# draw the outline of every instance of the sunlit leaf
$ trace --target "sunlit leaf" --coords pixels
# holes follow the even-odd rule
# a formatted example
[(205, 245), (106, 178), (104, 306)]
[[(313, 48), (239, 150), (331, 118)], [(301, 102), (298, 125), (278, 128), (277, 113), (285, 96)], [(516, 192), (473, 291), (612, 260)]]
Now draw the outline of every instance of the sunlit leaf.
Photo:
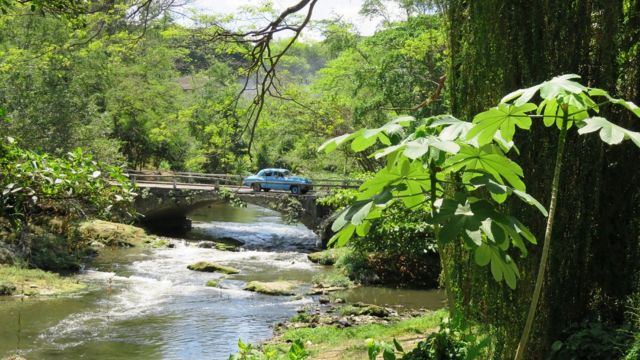
[(585, 126), (578, 130), (578, 134), (585, 134), (599, 131), (600, 138), (607, 144), (612, 145), (621, 143), (623, 140), (628, 139), (632, 140), (640, 148), (640, 133), (628, 130), (610, 122), (606, 119), (601, 117), (593, 117), (583, 120), (582, 122)]
[(527, 103), (521, 106), (516, 106), (502, 103), (497, 107), (493, 108), (479, 114), (473, 119), (474, 126), (468, 131), (466, 136), (469, 140), (477, 137), (480, 146), (490, 143), (495, 135), (499, 130), (503, 139), (507, 142), (511, 141), (515, 133), (516, 126), (522, 129), (529, 129), (532, 122), (527, 113), (537, 108), (536, 104)]

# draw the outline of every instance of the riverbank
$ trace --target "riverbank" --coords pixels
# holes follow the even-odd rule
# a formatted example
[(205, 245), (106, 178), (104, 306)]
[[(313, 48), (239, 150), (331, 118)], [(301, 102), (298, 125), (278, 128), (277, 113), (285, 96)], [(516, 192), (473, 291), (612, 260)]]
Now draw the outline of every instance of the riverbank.
[(16, 237), (6, 237), (0, 243), (3, 257), (0, 262), (0, 296), (22, 295), (29, 296), (51, 297), (68, 295), (85, 290), (89, 286), (68, 275), (77, 273), (82, 263), (88, 261), (104, 248), (153, 247), (164, 247), (169, 244), (164, 240), (148, 234), (144, 229), (130, 225), (97, 220), (86, 221), (73, 224), (65, 224), (58, 218), (51, 218), (37, 225), (27, 227), (21, 236), (32, 240), (32, 244), (30, 258), (21, 253), (8, 241)]
[(65, 277), (58, 274), (37, 269), (27, 269), (16, 266), (0, 265), (0, 295), (8, 296), (17, 295), (47, 297), (68, 295), (82, 291), (87, 289), (87, 285), (71, 277)]
[(301, 340), (309, 354), (308, 359), (323, 360), (349, 360), (368, 359), (367, 350), (367, 340), (371, 339), (391, 343), (396, 339), (406, 351), (413, 349), (420, 341), (425, 339), (430, 333), (437, 331), (440, 323), (447, 313), (442, 310), (437, 310), (411, 316), (402, 316), (394, 320), (390, 320), (386, 323), (372, 323), (345, 327), (340, 325), (325, 325), (315, 326), (313, 320), (300, 322), (301, 316), (295, 317), (286, 325), (287, 329), (279, 333), (271, 340), (263, 345), (265, 352), (275, 351), (286, 352), (293, 341)]

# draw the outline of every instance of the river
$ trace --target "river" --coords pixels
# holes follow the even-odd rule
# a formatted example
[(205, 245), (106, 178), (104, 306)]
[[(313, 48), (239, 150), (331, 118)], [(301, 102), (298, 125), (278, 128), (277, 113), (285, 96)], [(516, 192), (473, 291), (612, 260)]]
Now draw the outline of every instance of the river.
[[(194, 221), (194, 230), (184, 239), (169, 239), (176, 247), (164, 249), (127, 249), (105, 250), (76, 279), (92, 284), (91, 291), (76, 296), (51, 299), (27, 299), (23, 301), (14, 298), (0, 300), (0, 358), (17, 351), (29, 359), (225, 359), (237, 349), (238, 338), (249, 342), (264, 341), (272, 336), (272, 326), (294, 315), (296, 310), (317, 300), (310, 296), (269, 296), (243, 291), (244, 284), (251, 280), (297, 280), (309, 283), (314, 275), (327, 269), (307, 261), (306, 253), (314, 247), (316, 235), (303, 226), (283, 223), (277, 213), (260, 207), (235, 208), (222, 204), (215, 204), (193, 212), (190, 216)], [(441, 296), (433, 291), (402, 290), (361, 287), (341, 294), (346, 300), (391, 305), (436, 308), (441, 307)], [(193, 240), (207, 236), (236, 238), (245, 242), (242, 252), (227, 252), (196, 247)], [(228, 276), (189, 271), (187, 265), (201, 260), (212, 261), (240, 269), (240, 274)], [(220, 280), (221, 288), (206, 287), (205, 283), (212, 279)]]

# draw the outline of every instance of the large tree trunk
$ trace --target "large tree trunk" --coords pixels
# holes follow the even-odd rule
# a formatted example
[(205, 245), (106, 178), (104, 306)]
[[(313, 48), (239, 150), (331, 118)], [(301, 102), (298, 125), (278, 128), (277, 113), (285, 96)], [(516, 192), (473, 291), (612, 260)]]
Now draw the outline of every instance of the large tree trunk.
[[(453, 114), (468, 120), (476, 113), (496, 104), (503, 95), (515, 89), (535, 84), (559, 74), (574, 73), (581, 75), (585, 83), (605, 89), (640, 104), (640, 54), (636, 44), (640, 41), (640, 1), (606, 0), (482, 0), (450, 0), (448, 4), (451, 58), (452, 63), (449, 88)], [(605, 319), (620, 322), (624, 309), (622, 304), (637, 283), (640, 230), (640, 151), (631, 144), (605, 147), (596, 135), (578, 137), (572, 129), (567, 139), (567, 154), (563, 170), (549, 266), (533, 337), (527, 352), (529, 359), (545, 359), (552, 343), (568, 326), (579, 322), (589, 314), (603, 314)], [(503, 347), (500, 356), (507, 359), (512, 356), (524, 324), (539, 261), (541, 245), (533, 247), (528, 258), (521, 262), (523, 277), (516, 291), (511, 291), (491, 280), (488, 274), (475, 266), (463, 249), (446, 249), (468, 259), (451, 264), (456, 284), (456, 293), (468, 315), (493, 325)], [(558, 130), (545, 128), (538, 122), (529, 133), (520, 134), (515, 140), (522, 154), (516, 159), (524, 168), (529, 192), (544, 204), (548, 204)], [(530, 226), (541, 242), (546, 220), (532, 210), (512, 203), (511, 209)], [(615, 122), (636, 130), (640, 129), (640, 121), (623, 112), (606, 109), (604, 114)]]

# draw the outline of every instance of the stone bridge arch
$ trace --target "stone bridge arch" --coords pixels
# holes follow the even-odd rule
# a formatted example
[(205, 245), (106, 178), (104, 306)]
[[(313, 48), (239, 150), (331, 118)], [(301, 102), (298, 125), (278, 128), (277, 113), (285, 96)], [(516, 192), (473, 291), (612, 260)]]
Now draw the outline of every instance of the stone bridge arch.
[(191, 221), (187, 216), (189, 212), (212, 203), (228, 201), (229, 194), (245, 202), (274, 210), (280, 212), (286, 211), (287, 201), (295, 198), (300, 204), (301, 210), (295, 218), (308, 228), (320, 234), (324, 234), (324, 220), (331, 215), (331, 208), (316, 204), (316, 197), (312, 195), (302, 195), (296, 196), (286, 193), (271, 192), (267, 193), (242, 192), (238, 191), (222, 190), (218, 188), (191, 188), (169, 187), (162, 188), (152, 187), (147, 187), (142, 189), (135, 203), (137, 211), (142, 215), (141, 222), (150, 228), (160, 232), (173, 233), (185, 232), (191, 228)]

